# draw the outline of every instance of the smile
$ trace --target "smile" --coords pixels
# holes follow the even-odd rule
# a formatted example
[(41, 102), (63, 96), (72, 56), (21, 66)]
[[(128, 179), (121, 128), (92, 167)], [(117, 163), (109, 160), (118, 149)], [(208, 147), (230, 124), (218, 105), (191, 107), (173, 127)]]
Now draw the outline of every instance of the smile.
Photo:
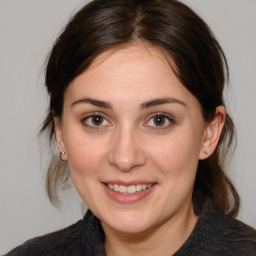
[(149, 189), (152, 185), (153, 184), (139, 184), (127, 186), (123, 185), (113, 184), (106, 184), (108, 187), (109, 188), (114, 191), (117, 192), (124, 194), (135, 194), (133, 193), (139, 192), (143, 190)]

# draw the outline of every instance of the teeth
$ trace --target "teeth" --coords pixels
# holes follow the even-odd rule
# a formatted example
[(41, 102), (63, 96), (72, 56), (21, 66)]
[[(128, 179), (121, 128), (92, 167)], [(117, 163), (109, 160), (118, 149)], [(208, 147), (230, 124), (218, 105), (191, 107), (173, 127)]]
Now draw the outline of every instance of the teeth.
[(119, 186), (116, 184), (114, 184), (114, 191), (118, 192), (119, 190)]
[(120, 184), (118, 192), (119, 191), (121, 193), (127, 193), (127, 187), (122, 185), (121, 185)]
[(136, 185), (136, 191), (138, 191), (138, 192), (142, 190), (142, 185), (138, 184), (140, 185)]
[(132, 194), (149, 188), (153, 185), (151, 184), (147, 184), (149, 185), (144, 184), (140, 184), (128, 186), (113, 184), (107, 184), (108, 187), (113, 190), (120, 193), (125, 194)]
[(132, 194), (136, 192), (136, 186), (134, 185), (130, 186), (128, 186), (127, 191), (129, 194)]

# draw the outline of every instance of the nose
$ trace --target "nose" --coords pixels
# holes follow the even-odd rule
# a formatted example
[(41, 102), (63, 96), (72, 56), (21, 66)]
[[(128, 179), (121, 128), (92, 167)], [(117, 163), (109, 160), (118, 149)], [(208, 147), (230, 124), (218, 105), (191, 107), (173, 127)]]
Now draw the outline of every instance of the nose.
[(112, 144), (110, 149), (108, 158), (111, 165), (123, 172), (128, 172), (139, 167), (144, 165), (146, 161), (146, 157), (144, 152), (142, 149), (142, 142), (139, 137), (135, 130), (131, 128), (120, 128), (115, 133), (112, 138)]

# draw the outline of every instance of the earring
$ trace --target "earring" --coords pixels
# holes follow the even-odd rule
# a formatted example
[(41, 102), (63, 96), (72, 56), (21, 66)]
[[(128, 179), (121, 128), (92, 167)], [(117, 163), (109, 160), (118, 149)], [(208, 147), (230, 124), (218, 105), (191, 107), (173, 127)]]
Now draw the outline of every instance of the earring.
[(67, 152), (62, 152), (64, 151), (60, 152), (60, 156), (59, 157), (61, 161), (65, 161), (67, 160), (63, 160), (63, 158), (66, 154), (67, 156)]
[(204, 154), (208, 155), (208, 153), (205, 149), (204, 152)]

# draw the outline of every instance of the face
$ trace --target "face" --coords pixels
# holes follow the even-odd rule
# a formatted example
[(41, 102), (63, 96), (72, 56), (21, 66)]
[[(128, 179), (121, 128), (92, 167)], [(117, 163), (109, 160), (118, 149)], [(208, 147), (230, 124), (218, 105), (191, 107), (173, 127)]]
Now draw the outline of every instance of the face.
[(206, 125), (203, 119), (199, 103), (187, 89), (179, 82), (170, 66), (171, 61), (157, 48), (141, 44), (137, 44), (107, 51), (99, 56), (93, 63), (91, 67), (78, 76), (68, 87), (64, 96), (64, 108), (61, 120), (56, 120), (56, 129), (59, 148), (67, 153), (71, 176), (77, 190), (83, 200), (97, 217), (101, 220), (103, 227), (126, 233), (132, 233), (141, 232), (165, 223), (169, 223), (188, 212), (193, 211), (191, 199), (198, 161), (202, 157), (205, 144), (205, 136)]

